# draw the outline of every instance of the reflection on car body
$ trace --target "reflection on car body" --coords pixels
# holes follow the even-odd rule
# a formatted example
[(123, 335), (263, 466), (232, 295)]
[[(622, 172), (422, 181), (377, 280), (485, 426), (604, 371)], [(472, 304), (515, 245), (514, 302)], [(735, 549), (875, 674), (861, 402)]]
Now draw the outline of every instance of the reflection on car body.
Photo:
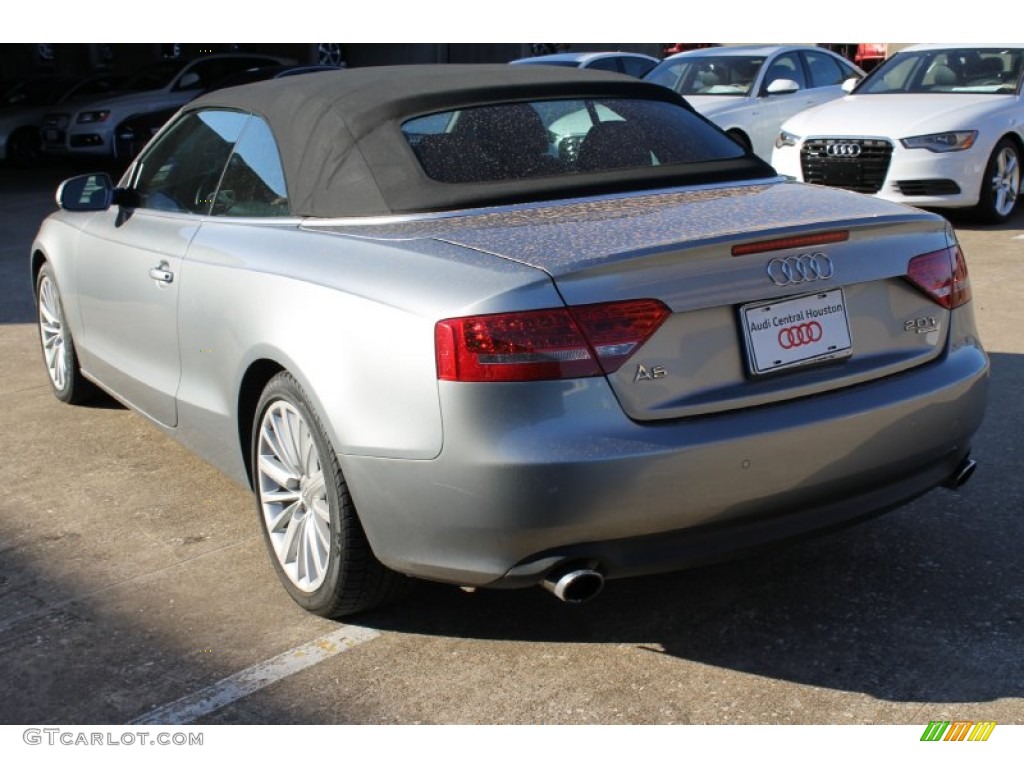
[[(666, 88), (616, 75), (541, 67), (423, 66), (325, 73), (219, 91), (193, 101), (156, 136), (116, 189), (102, 174), (68, 180), (59, 193), (62, 209), (45, 220), (31, 251), (44, 361), (56, 396), (76, 403), (97, 383), (253, 490), (268, 549), (283, 586), (301, 606), (324, 615), (343, 615), (385, 603), (413, 576), (475, 587), (546, 586), (564, 601), (580, 602), (597, 594), (605, 580), (690, 566), (877, 513), (971, 473), (970, 442), (985, 407), (988, 364), (974, 325), (967, 265), (951, 227), (938, 216), (846, 192), (786, 182)], [(559, 125), (569, 115), (579, 151), (563, 153)], [(936, 320), (923, 334), (904, 330), (922, 317)], [(788, 282), (773, 277), (775, 260), (791, 265)]]

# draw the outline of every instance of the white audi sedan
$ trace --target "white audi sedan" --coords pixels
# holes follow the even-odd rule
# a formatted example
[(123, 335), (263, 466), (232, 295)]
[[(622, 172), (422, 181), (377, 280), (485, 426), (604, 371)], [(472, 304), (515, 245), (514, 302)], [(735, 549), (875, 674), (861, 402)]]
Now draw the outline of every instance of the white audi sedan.
[(723, 46), (688, 51), (669, 57), (646, 75), (644, 79), (670, 88), (681, 94), (697, 111), (717, 124), (742, 146), (768, 161), (771, 157), (773, 143), (783, 122), (800, 111), (844, 96), (842, 84), (849, 79), (864, 77), (864, 72), (842, 57), (828, 50), (813, 46)]
[(785, 123), (776, 141), (771, 163), (782, 173), (810, 183), (840, 187), (915, 206), (942, 208), (974, 208), (982, 220), (1000, 224), (1011, 216), (1020, 192), (1021, 158), (1024, 153), (1024, 103), (1021, 93), (1024, 70), (1024, 44), (967, 46), (929, 44), (909, 47), (890, 58), (842, 99), (802, 112)]

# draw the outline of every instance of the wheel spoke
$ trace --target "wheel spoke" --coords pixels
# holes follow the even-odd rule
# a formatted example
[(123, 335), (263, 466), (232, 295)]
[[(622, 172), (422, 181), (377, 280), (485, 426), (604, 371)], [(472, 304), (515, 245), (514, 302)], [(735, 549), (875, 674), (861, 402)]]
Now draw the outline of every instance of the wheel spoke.
[(277, 491), (261, 491), (261, 497), (264, 504), (269, 504), (288, 505), (300, 500), (300, 494), (298, 490), (285, 488)]
[(299, 450), (300, 462), (304, 475), (311, 475), (315, 470), (313, 464), (316, 454), (315, 446), (310, 431), (303, 422), (299, 437), (300, 443)]
[(309, 553), (309, 560), (312, 567), (312, 575), (319, 580), (326, 570), (328, 555), (326, 538), (324, 538), (315, 520), (311, 518), (307, 526), (306, 546)]
[(56, 349), (55, 361), (54, 382), (58, 389), (63, 389), (66, 378), (66, 357), (63, 353), (63, 344)]
[(268, 530), (273, 534), (285, 534), (296, 512), (302, 507), (297, 503), (293, 503), (283, 508), (278, 512), (270, 512), (266, 517)]
[(60, 325), (59, 318), (56, 316), (48, 305), (48, 302), (44, 299), (40, 304), (40, 313), (45, 326), (55, 332), (59, 329)]
[(303, 468), (297, 441), (296, 429), (292, 422), (299, 420), (298, 414), (291, 411), (282, 409), (277, 424), (282, 452), (279, 456), (286, 463), (298, 474), (305, 474)]
[(269, 422), (263, 432), (268, 446), (276, 460), (296, 479), (302, 475), (301, 468), (293, 462), (287, 448), (287, 438), (283, 433), (283, 414), (270, 412), (268, 416)]
[(1011, 153), (1005, 157), (1005, 161), (1003, 164), (1003, 174), (1004, 178), (1012, 178), (1015, 173), (1016, 173), (1018, 165), (1018, 158)]
[(283, 563), (287, 563), (295, 560), (297, 555), (297, 544), (305, 524), (305, 516), (301, 516), (293, 514), (286, 527), (278, 552)]
[(995, 209), (1001, 214), (1005, 215), (1010, 207), (1007, 203), (1008, 195), (1006, 188), (1000, 185), (997, 189), (995, 195)]
[(308, 492), (313, 499), (323, 499), (326, 495), (326, 487), (324, 474), (322, 470), (317, 469), (316, 471), (307, 476)]
[(325, 528), (329, 533), (330, 519), (329, 506), (326, 499), (315, 499), (312, 503), (312, 510), (317, 519)]
[(259, 456), (259, 469), (262, 474), (283, 489), (287, 489), (298, 483), (299, 477), (287, 467), (280, 462), (276, 456), (266, 455)]
[(312, 527), (314, 531), (319, 548), (321, 548), (326, 558), (326, 554), (329, 550), (330, 544), (330, 531), (329, 518), (327, 515), (326, 505), (324, 505), (322, 510), (317, 508), (318, 504), (314, 502), (314, 516), (312, 519)]

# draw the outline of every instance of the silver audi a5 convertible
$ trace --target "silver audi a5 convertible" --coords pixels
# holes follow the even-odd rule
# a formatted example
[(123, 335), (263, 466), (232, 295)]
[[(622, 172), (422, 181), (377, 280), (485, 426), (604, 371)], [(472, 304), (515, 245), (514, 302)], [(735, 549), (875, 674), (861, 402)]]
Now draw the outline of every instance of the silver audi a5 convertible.
[(956, 487), (971, 474), (970, 442), (984, 415), (989, 365), (975, 326), (967, 267), (953, 229), (939, 216), (850, 192), (788, 182), (663, 87), (614, 74), (551, 68), (440, 65), (328, 72), (222, 90), (191, 102), (161, 130), (118, 183), (98, 172), (64, 181), (30, 252), (43, 356), (57, 398), (82, 403), (99, 386), (253, 490), (270, 557), (286, 590), (305, 609), (332, 617), (365, 610), (396, 596), (410, 576), (472, 587), (546, 586), (567, 603), (588, 600), (610, 579), (694, 566), (891, 509), (940, 485)]

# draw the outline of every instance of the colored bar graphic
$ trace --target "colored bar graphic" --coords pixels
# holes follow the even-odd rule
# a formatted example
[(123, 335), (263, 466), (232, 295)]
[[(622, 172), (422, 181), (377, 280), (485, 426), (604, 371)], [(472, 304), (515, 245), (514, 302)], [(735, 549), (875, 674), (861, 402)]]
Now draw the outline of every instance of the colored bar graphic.
[(987, 741), (997, 723), (993, 721), (983, 721), (975, 724), (975, 726), (968, 738), (971, 741)]
[(967, 736), (970, 729), (973, 725), (973, 721), (953, 721), (943, 741), (963, 741)]
[(920, 739), (922, 741), (987, 741), (997, 724), (995, 721), (930, 721)]
[(943, 735), (950, 724), (949, 721), (930, 721), (923, 734), (920, 741), (937, 741), (941, 740)]

